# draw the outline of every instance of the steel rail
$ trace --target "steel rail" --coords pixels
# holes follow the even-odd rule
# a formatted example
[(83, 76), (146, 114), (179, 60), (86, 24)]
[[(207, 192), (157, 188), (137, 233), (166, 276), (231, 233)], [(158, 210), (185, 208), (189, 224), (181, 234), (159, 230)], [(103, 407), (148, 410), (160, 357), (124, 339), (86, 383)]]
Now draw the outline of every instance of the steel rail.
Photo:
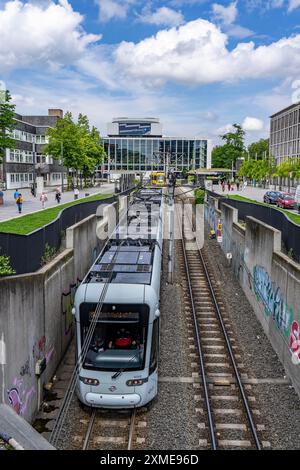
[(133, 438), (133, 437), (134, 430), (135, 426), (136, 410), (135, 407), (131, 413), (130, 422), (129, 434), (127, 450), (131, 450)]
[(94, 409), (93, 408), (92, 412), (88, 428), (86, 434), (82, 449), (83, 451), (88, 450), (88, 446), (90, 438), (94, 424), (96, 416), (96, 410)]
[(227, 349), (230, 357), (231, 362), (240, 392), (249, 423), (251, 431), (257, 450), (261, 450), (262, 449), (255, 424), (253, 418), (248, 401), (242, 381), (240, 373), (238, 369), (236, 361), (231, 344), (223, 319), (222, 315), (211, 280), (201, 249), (198, 247), (200, 258), (209, 287), (212, 297), (217, 315), (222, 331), (226, 344)]
[(185, 246), (184, 233), (184, 219), (182, 218), (181, 224), (178, 225), (181, 227), (181, 239), (183, 251), (188, 284), (191, 303), (192, 309), (192, 314), (193, 318), (196, 337), (197, 347), (199, 355), (200, 363), (200, 369), (202, 380), (203, 387), (204, 391), (204, 398), (206, 406), (208, 417), (209, 430), (211, 442), (211, 446), (213, 450), (217, 450), (217, 442), (215, 428), (214, 419), (210, 402), (209, 395), (208, 386), (208, 382), (205, 371), (204, 356), (200, 331), (199, 326), (197, 320), (196, 310), (194, 302), (193, 294), (189, 269)]
[[(262, 450), (262, 448), (258, 435), (256, 427), (245, 391), (241, 376), (238, 369), (233, 350), (231, 344), (223, 319), (222, 315), (215, 292), (207, 267), (206, 263), (204, 259), (202, 251), (200, 248), (196, 238), (196, 241), (200, 259), (213, 301), (217, 315), (218, 320), (220, 324), (225, 341), (227, 349), (237, 382), (239, 389), (250, 427), (250, 428), (255, 444), (257, 450)], [(182, 244), (184, 248), (185, 262), (187, 263), (186, 251), (184, 244), (184, 227), (182, 227)], [(184, 225), (184, 216), (182, 220), (182, 225)], [(191, 224), (191, 221), (189, 215), (188, 216), (189, 220)], [(191, 289), (190, 283), (188, 288)]]

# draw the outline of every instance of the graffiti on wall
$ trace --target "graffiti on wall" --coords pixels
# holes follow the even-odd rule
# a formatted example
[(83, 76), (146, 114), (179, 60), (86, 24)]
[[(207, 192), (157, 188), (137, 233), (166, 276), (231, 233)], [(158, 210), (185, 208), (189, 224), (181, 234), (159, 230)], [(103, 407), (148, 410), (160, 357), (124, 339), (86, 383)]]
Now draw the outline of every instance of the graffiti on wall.
[(68, 291), (63, 292), (61, 301), (62, 305), (62, 315), (64, 316), (65, 322), (64, 328), (65, 332), (65, 336), (66, 335), (71, 331), (73, 323), (73, 320), (72, 309), (74, 305), (74, 301), (76, 290), (81, 281), (78, 279), (76, 283), (70, 285)]
[(34, 343), (32, 351), (33, 360), (34, 364), (38, 360), (46, 358), (46, 364), (48, 364), (51, 360), (55, 351), (53, 346), (49, 346), (47, 349), (46, 345), (47, 341), (45, 336), (42, 336)]
[(292, 323), (290, 333), (290, 347), (292, 354), (292, 362), (296, 365), (300, 364), (300, 327), (298, 322), (294, 320)]
[(25, 387), (23, 379), (19, 379), (15, 378), (13, 382), (13, 386), (7, 391), (9, 404), (14, 410), (17, 414), (22, 415), (26, 413), (30, 399), (35, 393), (35, 390), (33, 386), (27, 388)]
[(211, 228), (215, 230), (218, 222), (217, 213), (216, 215), (215, 205), (213, 204), (211, 199), (209, 199), (208, 204), (205, 205), (205, 217), (209, 224)]
[(25, 363), (21, 366), (20, 371), (20, 376), (22, 377), (27, 376), (25, 375), (31, 376), (30, 357), (29, 359), (29, 356)]
[(268, 272), (262, 266), (255, 266), (253, 275), (254, 279), (254, 288), (258, 301), (263, 302), (265, 309), (265, 314), (272, 317), (280, 331), (284, 334), (285, 337), (288, 337), (293, 319), (293, 311), (292, 307), (288, 305), (279, 287), (275, 285), (275, 284), (269, 276)]
[(279, 329), (289, 341), (289, 346), (292, 357), (293, 364), (298, 365), (300, 364), (300, 327), (298, 322), (294, 318), (294, 312), (292, 307), (288, 305), (286, 300), (279, 287), (276, 286), (274, 282), (270, 279), (269, 275), (263, 267), (257, 266), (254, 269), (254, 288), (258, 301), (263, 302), (265, 309), (266, 316), (271, 316)]

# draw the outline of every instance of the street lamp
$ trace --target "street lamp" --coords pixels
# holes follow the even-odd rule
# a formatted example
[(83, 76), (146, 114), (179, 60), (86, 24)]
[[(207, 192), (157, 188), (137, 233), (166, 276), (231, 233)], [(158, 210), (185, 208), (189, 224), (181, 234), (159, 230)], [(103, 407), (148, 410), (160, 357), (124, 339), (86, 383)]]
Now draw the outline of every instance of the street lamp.
[(62, 194), (64, 191), (64, 154), (63, 141), (60, 141), (61, 147), (61, 163), (62, 167), (61, 174), (61, 188)]
[(32, 145), (33, 161), (33, 196), (36, 197), (36, 175), (37, 177), (36, 170), (37, 159), (36, 154), (36, 143), (33, 139)]

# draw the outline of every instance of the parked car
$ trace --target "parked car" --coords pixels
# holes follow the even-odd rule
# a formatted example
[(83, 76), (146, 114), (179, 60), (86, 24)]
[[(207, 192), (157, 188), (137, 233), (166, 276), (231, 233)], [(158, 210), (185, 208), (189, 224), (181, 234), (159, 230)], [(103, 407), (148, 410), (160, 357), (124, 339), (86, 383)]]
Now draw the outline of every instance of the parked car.
[(277, 206), (286, 209), (294, 209), (296, 206), (295, 198), (290, 194), (286, 193), (282, 193), (279, 197), (277, 201)]
[(265, 193), (264, 198), (264, 202), (270, 204), (277, 204), (278, 199), (281, 194), (281, 192), (277, 191), (269, 191)]
[(298, 185), (296, 189), (295, 201), (298, 208), (298, 212), (300, 213), (300, 185)]

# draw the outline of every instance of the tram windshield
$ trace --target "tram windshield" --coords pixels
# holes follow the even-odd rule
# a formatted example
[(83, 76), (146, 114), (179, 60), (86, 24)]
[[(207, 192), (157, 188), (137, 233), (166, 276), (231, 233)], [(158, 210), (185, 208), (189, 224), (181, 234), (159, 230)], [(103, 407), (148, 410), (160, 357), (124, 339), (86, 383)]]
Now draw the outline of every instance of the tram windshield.
[(103, 306), (101, 313), (97, 312), (97, 308), (87, 308), (82, 306), (81, 311), (81, 336), (82, 348), (89, 333), (91, 324), (93, 323), (94, 331), (85, 358), (83, 367), (87, 369), (93, 369), (111, 371), (116, 371), (120, 369), (129, 370), (141, 370), (144, 368), (146, 347), (147, 333), (148, 313), (133, 310), (128, 308), (113, 306), (110, 312), (108, 306)]

